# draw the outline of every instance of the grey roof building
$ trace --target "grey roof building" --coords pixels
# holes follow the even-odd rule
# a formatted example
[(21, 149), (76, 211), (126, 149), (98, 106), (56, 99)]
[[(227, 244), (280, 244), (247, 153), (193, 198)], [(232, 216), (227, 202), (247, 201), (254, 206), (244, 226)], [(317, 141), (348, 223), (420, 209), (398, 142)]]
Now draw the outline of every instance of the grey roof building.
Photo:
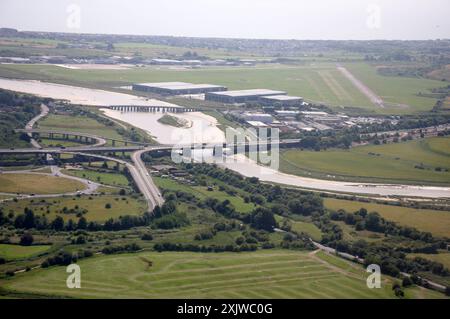
[(240, 90), (220, 92), (210, 92), (206, 93), (205, 98), (207, 100), (220, 102), (225, 103), (242, 103), (250, 101), (257, 101), (261, 97), (265, 96), (286, 95), (286, 92), (282, 91), (278, 91), (265, 89), (249, 89), (247, 90)]
[(276, 103), (285, 106), (297, 105), (304, 101), (302, 97), (283, 95), (274, 95), (272, 96), (264, 96), (260, 97), (260, 101), (264, 104), (268, 105), (272, 105)]
[(168, 95), (196, 94), (199, 94), (216, 91), (224, 91), (228, 89), (224, 86), (209, 84), (195, 84), (183, 82), (157, 82), (155, 83), (141, 83), (133, 84), (132, 87), (133, 90), (153, 93)]

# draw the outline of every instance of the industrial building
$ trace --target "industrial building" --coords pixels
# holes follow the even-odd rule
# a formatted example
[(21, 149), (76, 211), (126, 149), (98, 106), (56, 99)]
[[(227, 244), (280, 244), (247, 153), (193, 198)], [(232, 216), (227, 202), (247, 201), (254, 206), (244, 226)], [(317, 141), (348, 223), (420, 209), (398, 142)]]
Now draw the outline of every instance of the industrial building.
[(256, 121), (261, 122), (267, 124), (269, 124), (273, 122), (273, 118), (270, 114), (260, 113), (244, 113), (240, 116), (246, 121)]
[(299, 105), (303, 102), (303, 98), (301, 97), (292, 96), (284, 95), (272, 95), (270, 96), (263, 96), (259, 98), (260, 102), (266, 105), (274, 105), (278, 104), (282, 106), (292, 106)]
[(277, 91), (265, 89), (250, 89), (248, 90), (240, 90), (221, 92), (210, 92), (206, 93), (205, 98), (207, 100), (225, 103), (243, 103), (251, 101), (258, 101), (259, 98), (265, 96), (275, 96), (286, 95), (286, 92), (281, 91)]
[(154, 93), (165, 95), (173, 95), (196, 94), (201, 94), (209, 92), (225, 91), (228, 89), (223, 86), (208, 84), (195, 84), (183, 82), (161, 82), (157, 83), (143, 83), (133, 84), (132, 87), (133, 90), (145, 92)]

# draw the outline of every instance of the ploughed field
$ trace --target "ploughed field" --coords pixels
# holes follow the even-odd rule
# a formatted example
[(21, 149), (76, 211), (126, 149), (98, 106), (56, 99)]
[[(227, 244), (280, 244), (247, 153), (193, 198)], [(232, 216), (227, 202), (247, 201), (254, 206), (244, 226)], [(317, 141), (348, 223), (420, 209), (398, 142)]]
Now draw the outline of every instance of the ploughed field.
[[(258, 252), (242, 253), (146, 252), (92, 257), (78, 261), (81, 271), (81, 289), (67, 289), (66, 284), (67, 275), (66, 268), (60, 266), (36, 270), (23, 274), (19, 274), (12, 278), (1, 282), (2, 288), (19, 294), (92, 298), (394, 298), (391, 277), (382, 277), (382, 289), (369, 289), (366, 285), (366, 273), (363, 268), (333, 256), (318, 253), (281, 250), (263, 250)], [(406, 297), (441, 297), (444, 295), (424, 289), (407, 288)], [(149, 266), (150, 260), (154, 265)]]

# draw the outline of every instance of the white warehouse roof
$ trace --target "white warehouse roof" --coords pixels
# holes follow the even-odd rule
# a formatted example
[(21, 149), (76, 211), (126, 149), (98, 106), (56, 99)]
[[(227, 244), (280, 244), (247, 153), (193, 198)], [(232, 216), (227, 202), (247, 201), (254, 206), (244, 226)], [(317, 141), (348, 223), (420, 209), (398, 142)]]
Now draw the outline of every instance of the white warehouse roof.
[(303, 99), (302, 97), (293, 96), (283, 95), (274, 95), (270, 96), (265, 96), (261, 98), (266, 99), (277, 101), (288, 101), (299, 100), (299, 101)]
[(221, 88), (224, 86), (209, 84), (195, 84), (183, 82), (157, 82), (155, 83), (137, 83), (139, 84), (137, 85), (157, 88), (178, 90), (181, 89), (186, 89), (205, 88)]
[(275, 94), (279, 95), (286, 94), (286, 92), (266, 89), (249, 89), (247, 90), (237, 90), (231, 91), (217, 92), (213, 92), (213, 94), (218, 95), (233, 97), (254, 96), (275, 95)]

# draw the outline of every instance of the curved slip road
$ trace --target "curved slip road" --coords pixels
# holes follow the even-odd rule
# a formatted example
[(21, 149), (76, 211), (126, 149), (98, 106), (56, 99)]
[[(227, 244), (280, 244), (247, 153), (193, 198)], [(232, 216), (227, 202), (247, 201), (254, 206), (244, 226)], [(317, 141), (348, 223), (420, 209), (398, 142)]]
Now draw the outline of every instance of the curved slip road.
[[(41, 111), (39, 115), (36, 116), (27, 123), (25, 127), (26, 130), (31, 130), (37, 121), (44, 117), (48, 115), (49, 111), (49, 109), (45, 104), (41, 104), (40, 107), (41, 107)], [(40, 147), (40, 145), (36, 140), (32, 138), (32, 134), (28, 132), (28, 136), (31, 138), (30, 143), (31, 143), (33, 147), (38, 148)]]
[[(10, 195), (15, 197), (26, 198), (52, 197), (71, 196), (82, 194), (87, 195), (95, 193), (97, 191), (98, 187), (102, 186), (101, 184), (94, 182), (81, 178), (75, 176), (67, 175), (61, 172), (60, 168), (56, 166), (50, 166), (51, 170), (51, 173), (38, 172), (35, 169), (31, 170), (7, 171), (2, 172), (2, 174), (27, 174), (38, 175), (51, 176), (65, 178), (77, 181), (85, 185), (86, 188), (83, 190), (78, 190), (74, 192), (61, 193), (49, 194), (38, 194), (33, 195), (27, 194), (23, 194), (17, 195), (17, 193), (6, 193), (2, 192), (0, 194), (5, 195)], [(9, 198), (5, 200), (10, 200)]]

